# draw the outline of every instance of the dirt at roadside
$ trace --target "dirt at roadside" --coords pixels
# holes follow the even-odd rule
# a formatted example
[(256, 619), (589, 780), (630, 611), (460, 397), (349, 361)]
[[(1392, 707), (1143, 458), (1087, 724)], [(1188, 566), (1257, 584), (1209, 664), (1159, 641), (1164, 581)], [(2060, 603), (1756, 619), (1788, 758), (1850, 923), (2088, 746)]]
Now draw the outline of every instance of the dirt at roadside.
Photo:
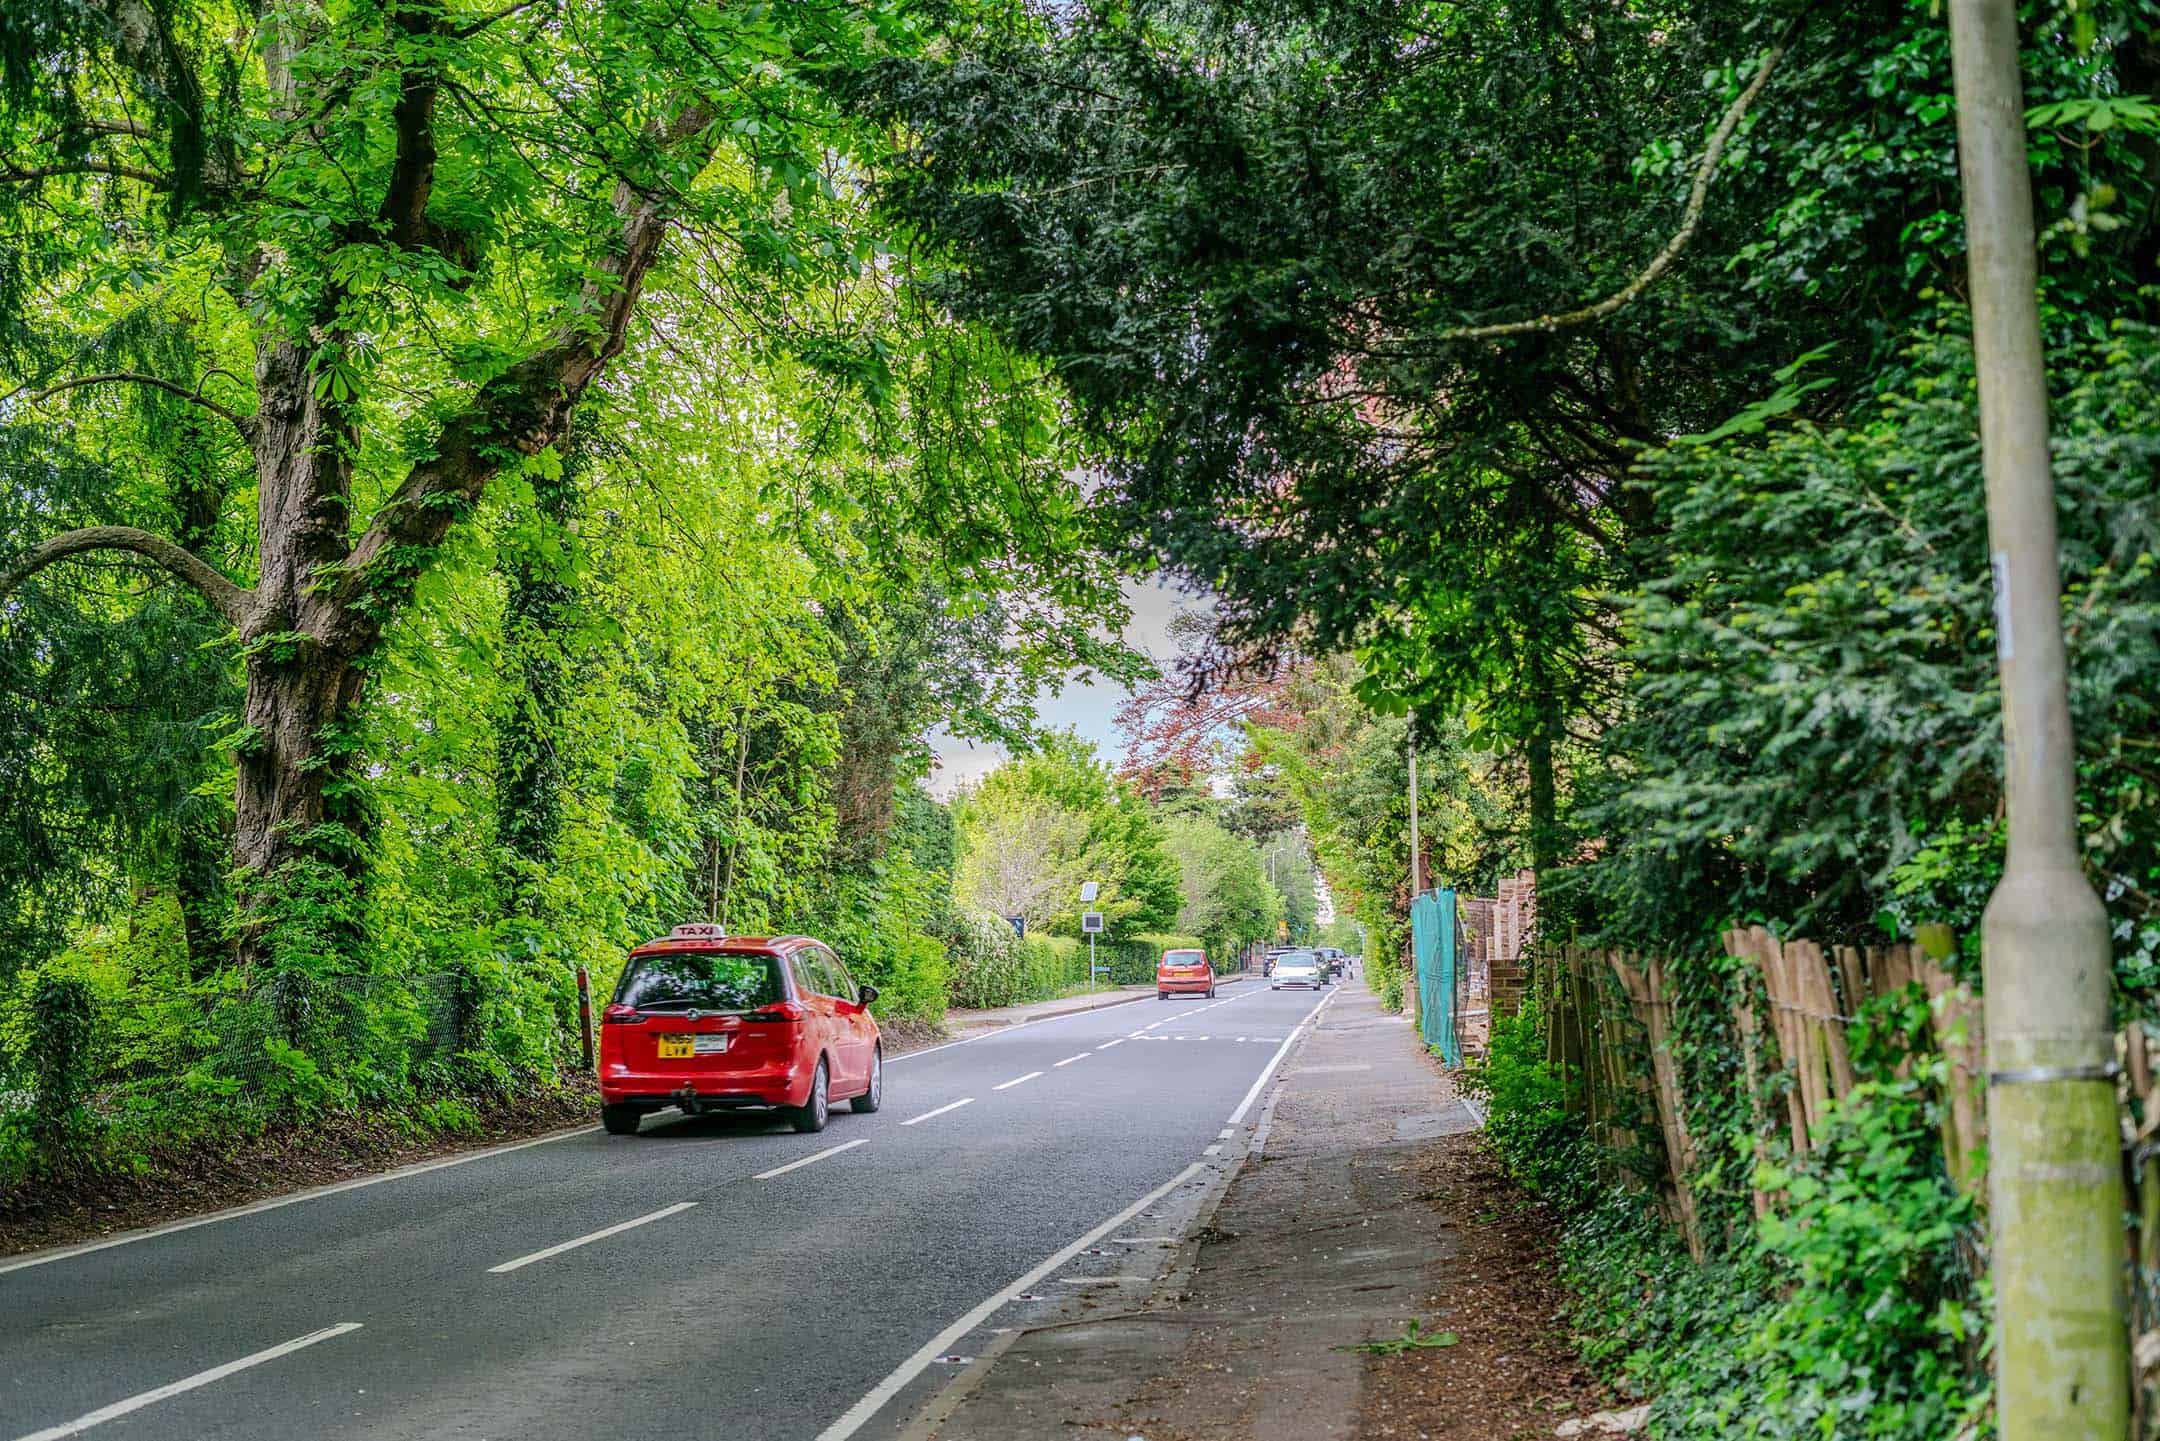
[(556, 1092), (478, 1104), (479, 1127), (461, 1135), (417, 1138), (392, 1118), (362, 1114), (335, 1116), (298, 1128), (152, 1151), (134, 1173), (89, 1173), (16, 1192), (0, 1190), (0, 1256), (69, 1244), (538, 1135), (592, 1120), (597, 1110), (597, 1094), (589, 1081), (580, 1077)]
[(1506, 1176), (1481, 1133), (1436, 1138), (1418, 1157), (1419, 1197), (1460, 1243), (1438, 1282), (1443, 1307), (1440, 1327), (1458, 1335), (1454, 1346), (1372, 1357), (1353, 1435), (1360, 1441), (1521, 1441), (1552, 1437), (1559, 1422), (1623, 1404), (1579, 1362), (1566, 1334), (1557, 1268), (1558, 1235), (1555, 1221)]

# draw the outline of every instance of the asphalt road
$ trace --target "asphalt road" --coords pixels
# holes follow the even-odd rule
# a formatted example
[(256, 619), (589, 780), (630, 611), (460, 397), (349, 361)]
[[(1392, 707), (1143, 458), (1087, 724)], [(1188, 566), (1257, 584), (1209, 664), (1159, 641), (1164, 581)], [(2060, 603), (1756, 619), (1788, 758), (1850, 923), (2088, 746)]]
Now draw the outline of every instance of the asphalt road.
[(1250, 1124), (1263, 1080), (1323, 996), (1247, 983), (1217, 999), (1148, 1000), (1015, 1028), (889, 1061), (883, 1111), (860, 1117), (839, 1106), (826, 1132), (807, 1137), (752, 1117), (649, 1117), (638, 1137), (608, 1137), (597, 1129), (71, 1255), (0, 1260), (0, 1441), (60, 1438), (479, 1438), (580, 1441), (595, 1436), (801, 1441), (892, 1436), (962, 1355), (989, 1334), (1154, 1263), (1141, 1253), (1203, 1189), (1231, 1127)]

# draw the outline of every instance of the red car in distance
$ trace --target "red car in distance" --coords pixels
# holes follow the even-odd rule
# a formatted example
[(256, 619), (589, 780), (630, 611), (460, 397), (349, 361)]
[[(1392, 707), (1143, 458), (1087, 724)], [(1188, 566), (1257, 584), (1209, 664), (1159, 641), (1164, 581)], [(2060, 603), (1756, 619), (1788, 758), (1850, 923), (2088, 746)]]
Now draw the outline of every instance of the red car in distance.
[(1164, 952), (1159, 962), (1157, 978), (1158, 998), (1167, 1000), (1173, 993), (1198, 993), (1212, 998), (1216, 993), (1215, 975), (1204, 951), (1195, 949), (1171, 949)]
[(684, 925), (631, 951), (600, 1028), (599, 1068), (603, 1124), (610, 1134), (634, 1134), (644, 1115), (671, 1106), (693, 1116), (708, 1111), (769, 1108), (782, 1113), (801, 1133), (824, 1130), (833, 1102), (846, 1099), (859, 1114), (878, 1110), (882, 1100), (882, 1049), (878, 1027), (869, 1010), (877, 989), (855, 984), (832, 949), (809, 937), (729, 937), (713, 925)]

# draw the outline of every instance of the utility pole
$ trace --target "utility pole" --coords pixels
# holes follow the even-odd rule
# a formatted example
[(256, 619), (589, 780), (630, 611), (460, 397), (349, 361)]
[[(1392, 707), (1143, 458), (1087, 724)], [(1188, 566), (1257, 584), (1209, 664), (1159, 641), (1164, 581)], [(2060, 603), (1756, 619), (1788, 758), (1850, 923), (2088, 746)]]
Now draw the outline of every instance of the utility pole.
[(2121, 1275), (2124, 1243), (2107, 918), (2080, 867), (2076, 825), (2075, 756), (2068, 706), (2043, 354), (2036, 295), (2036, 254), (2021, 91), (2016, 0), (1951, 0), (1950, 17), (2005, 738), (2008, 845), (2004, 874), (1984, 914), (1990, 1202), (1997, 1315), (1997, 1410), (2001, 1441), (2123, 1441), (2128, 1425), (2126, 1314)]
[[(1410, 911), (1414, 914), (1416, 900), (1425, 887), (1420, 832), (1420, 813), (1416, 713), (1413, 707), (1408, 714), (1408, 774), (1412, 895)], [(1420, 1020), (1420, 990), (1415, 961), (1415, 944), (1413, 939), (1411, 950), (1412, 961), (1408, 981), (1404, 988), (1404, 1014), (1415, 1024)]]

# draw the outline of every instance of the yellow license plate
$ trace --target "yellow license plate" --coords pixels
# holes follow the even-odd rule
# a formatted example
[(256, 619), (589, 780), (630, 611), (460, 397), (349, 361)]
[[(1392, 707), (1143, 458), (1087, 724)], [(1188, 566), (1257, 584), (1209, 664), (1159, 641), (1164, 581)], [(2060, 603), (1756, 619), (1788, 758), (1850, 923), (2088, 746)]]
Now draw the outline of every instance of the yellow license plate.
[(694, 1036), (687, 1034), (672, 1035), (664, 1034), (657, 1037), (659, 1059), (688, 1059), (694, 1056)]

